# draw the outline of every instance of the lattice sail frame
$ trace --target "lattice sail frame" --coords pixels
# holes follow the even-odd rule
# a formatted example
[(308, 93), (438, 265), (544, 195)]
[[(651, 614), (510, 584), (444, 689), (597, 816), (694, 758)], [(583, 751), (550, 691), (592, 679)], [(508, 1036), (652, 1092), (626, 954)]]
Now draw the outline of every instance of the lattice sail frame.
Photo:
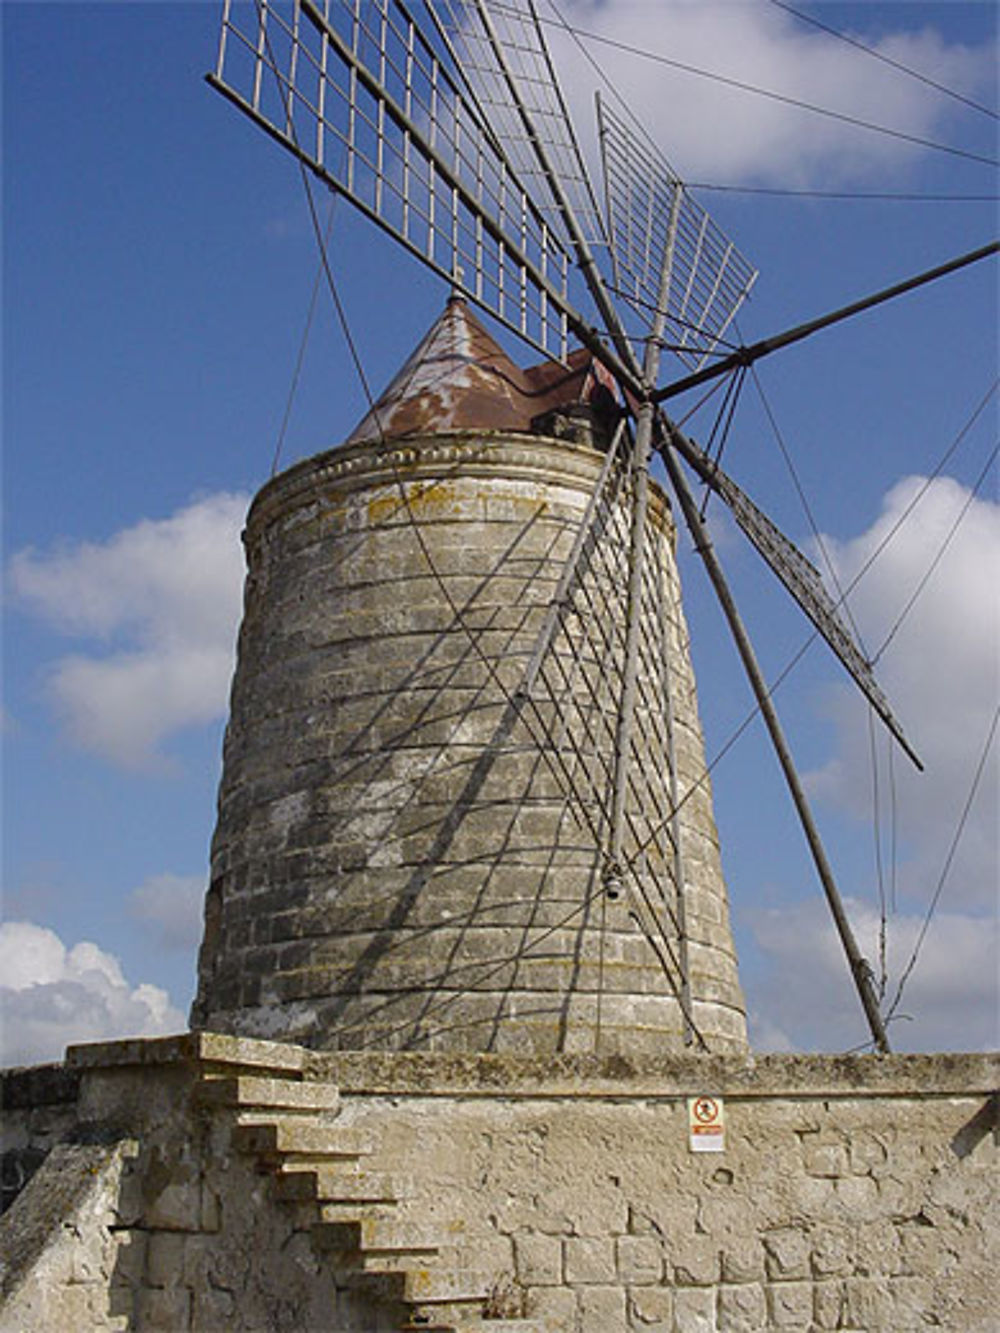
[[(598, 96), (598, 117), (612, 255), (616, 288), (649, 330), (658, 308), (667, 316), (666, 346), (688, 365), (698, 369), (714, 353), (758, 275), (704, 209), (691, 196), (652, 142), (644, 142), (613, 112), (605, 99)], [(663, 305), (660, 290), (663, 271), (669, 274), (669, 296)]]
[(463, 91), (402, 0), (299, 0), (292, 7), (277, 0), (256, 0), (251, 6), (225, 0), (217, 65), (209, 81), (316, 174), (433, 269), (546, 356), (565, 361), (570, 325), (582, 323), (567, 300), (569, 252), (511, 167), (495, 135)]
[[(428, 7), (458, 56), (460, 68), (486, 118), (498, 136), (520, 179), (531, 186), (533, 195), (549, 222), (568, 244), (572, 244), (566, 220), (538, 158), (532, 135), (539, 136), (581, 233), (590, 244), (607, 245), (605, 226), (567, 111), (532, 0), (502, 0), (487, 4), (474, 0), (427, 0)], [(532, 125), (531, 134), (512, 96), (511, 80), (516, 87)]]

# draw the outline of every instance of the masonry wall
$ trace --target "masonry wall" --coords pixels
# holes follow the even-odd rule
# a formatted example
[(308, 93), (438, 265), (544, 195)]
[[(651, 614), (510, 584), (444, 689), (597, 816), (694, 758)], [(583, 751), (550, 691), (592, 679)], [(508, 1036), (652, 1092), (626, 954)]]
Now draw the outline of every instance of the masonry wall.
[[(996, 1328), (998, 1060), (988, 1056), (707, 1058), (522, 1060), (500, 1056), (316, 1055), (292, 1047), (201, 1037), (199, 1047), (149, 1042), (74, 1054), (81, 1075), (80, 1122), (135, 1137), (121, 1159), (128, 1189), (109, 1185), (103, 1205), (89, 1214), (116, 1244), (88, 1266), (67, 1251), (102, 1253), (80, 1227), (37, 1253), (69, 1286), (89, 1281), (93, 1329), (191, 1330), (292, 1328), (330, 1333), (410, 1327), (536, 1333), (699, 1333), (764, 1330), (949, 1330), (982, 1333)], [(341, 1166), (251, 1152), (233, 1088), (260, 1097), (265, 1083), (302, 1102), (295, 1123), (340, 1134)], [(725, 1116), (725, 1151), (695, 1154), (690, 1149), (689, 1098), (721, 1098)], [(16, 1272), (8, 1278), (5, 1331), (78, 1327), (33, 1315), (23, 1296), (39, 1286)], [(386, 1201), (363, 1205), (364, 1183)], [(249, 1111), (258, 1127), (279, 1112)], [(22, 1197), (7, 1218), (29, 1212)], [(369, 1229), (349, 1222), (352, 1205)]]
[[(496, 1096), (467, 1096), (468, 1088), (408, 1090), (384, 1121), (383, 1147), (402, 1160), (420, 1144), (420, 1159), (439, 1185), (421, 1204), (443, 1196), (471, 1232), (468, 1245), (514, 1276), (529, 1311), (546, 1314), (558, 1330), (679, 1330), (996, 1328), (996, 1102), (944, 1080), (948, 1060), (870, 1062), (773, 1058), (753, 1066), (678, 1064), (609, 1080), (596, 1070), (584, 1078), (546, 1075)], [(690, 1152), (688, 1097), (701, 1093), (724, 1096), (727, 1144), (723, 1153)], [(345, 1117), (376, 1115), (380, 1097), (360, 1088), (345, 1098)], [(374, 1078), (339, 1067), (342, 1087)], [(400, 1083), (398, 1069), (385, 1080), (385, 1090)]]
[[(296, 465), (263, 488), (248, 515), (246, 595), (225, 751), (193, 1025), (324, 1048), (554, 1053), (685, 1050), (694, 1041), (713, 1051), (744, 1051), (746, 1032), (673, 548), (674, 531), (666, 496), (652, 485), (624, 831), (615, 892), (605, 892), (629, 582), (630, 502), (624, 470), (600, 484), (606, 457), (596, 449), (514, 431), (452, 431), (332, 450)], [(594, 493), (600, 497), (569, 593), (552, 602)]]

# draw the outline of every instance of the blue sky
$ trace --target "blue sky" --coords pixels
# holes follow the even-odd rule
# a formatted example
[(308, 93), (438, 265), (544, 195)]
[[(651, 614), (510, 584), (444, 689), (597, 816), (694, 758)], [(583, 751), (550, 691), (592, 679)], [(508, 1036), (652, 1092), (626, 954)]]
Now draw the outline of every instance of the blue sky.
[[(270, 471), (318, 266), (300, 176), (291, 160), (206, 86), (220, 14), (216, 4), (3, 4), (5, 726), (3, 960), (5, 1061), (54, 1055), (65, 1039), (176, 1027), (190, 1000), (239, 590), (239, 515)], [(760, 0), (697, 5), (608, 2), (566, 6), (579, 28), (960, 150), (948, 153), (846, 125), (600, 44), (591, 47), (683, 176), (709, 184), (862, 193), (995, 196), (996, 170), (973, 157), (997, 157), (997, 121)], [(970, 497), (997, 439), (994, 398), (861, 585), (855, 609), (872, 646), (881, 643), (927, 572), (959, 513), (965, 515), (880, 663), (880, 676), (928, 770), (918, 782), (897, 758), (897, 872), (884, 872), (892, 975), (898, 978), (940, 876), (997, 702), (997, 467)], [(954, 441), (990, 388), (997, 360), (997, 269), (993, 259), (761, 363), (760, 380), (817, 522), (844, 573), (854, 571)], [(714, 769), (717, 809), (749, 1008), (760, 1045), (840, 1050), (866, 1035), (766, 743), (753, 726)], [(705, 190), (698, 196), (761, 271), (740, 327), (749, 342), (985, 243), (996, 234), (996, 202), (839, 199)], [(904, 1048), (983, 1046), (997, 1041), (996, 744), (919, 960), (891, 1036)], [(866, 719), (827, 652), (815, 645), (777, 697), (866, 950), (879, 913)], [(441, 309), (443, 286), (339, 203), (330, 244), (334, 271), (367, 375), (377, 391)], [(802, 4), (796, 7), (983, 105), (995, 106), (996, 10), (991, 3)], [(281, 454), (282, 465), (339, 442), (366, 410), (326, 293), (321, 293)], [(746, 715), (750, 702), (701, 572), (685, 548), (681, 560), (709, 753), (714, 757)], [(759, 402), (748, 385), (726, 451), (726, 466), (790, 536), (808, 548), (812, 533)], [(721, 514), (716, 536), (768, 675), (778, 673), (805, 638), (804, 622)], [(583, 76), (571, 66), (574, 112), (590, 116)], [(694, 417), (688, 428), (704, 439), (712, 418)]]

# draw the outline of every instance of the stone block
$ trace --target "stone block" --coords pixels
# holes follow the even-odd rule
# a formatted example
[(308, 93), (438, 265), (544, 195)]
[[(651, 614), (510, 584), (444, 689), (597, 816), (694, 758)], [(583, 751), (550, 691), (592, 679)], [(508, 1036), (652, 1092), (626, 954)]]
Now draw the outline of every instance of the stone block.
[(670, 1288), (659, 1286), (637, 1288), (629, 1292), (629, 1306), (633, 1326), (643, 1329), (643, 1333), (673, 1333), (673, 1293)]
[(893, 1301), (890, 1284), (881, 1278), (848, 1278), (845, 1284), (847, 1321), (852, 1327), (876, 1329), (890, 1329), (894, 1327)]
[(148, 1164), (142, 1183), (144, 1225), (153, 1230), (199, 1231), (201, 1223), (201, 1182), (198, 1166), (192, 1161), (168, 1161), (158, 1155)]
[(763, 1279), (765, 1273), (763, 1248), (756, 1237), (748, 1235), (742, 1238), (727, 1239), (726, 1244), (721, 1256), (721, 1273), (723, 1282), (735, 1284), (757, 1282)]
[(192, 1294), (187, 1288), (175, 1287), (170, 1289), (158, 1289), (146, 1288), (137, 1293), (136, 1304), (137, 1327), (145, 1333), (188, 1333), (191, 1328)]
[(810, 1134), (803, 1138), (803, 1163), (806, 1174), (826, 1178), (839, 1178), (849, 1173), (847, 1145), (843, 1140), (829, 1138), (821, 1134), (815, 1135)]
[(891, 1281), (889, 1289), (891, 1293), (893, 1306), (892, 1311), (893, 1328), (897, 1330), (922, 1329), (927, 1326), (928, 1318), (934, 1313), (935, 1299), (935, 1286), (933, 1278), (913, 1277), (901, 1277)]
[(182, 1281), (186, 1237), (184, 1233), (171, 1231), (153, 1231), (148, 1235), (146, 1265), (146, 1280), (151, 1287), (161, 1288), (176, 1286)]
[(601, 1284), (614, 1282), (616, 1278), (614, 1248), (612, 1240), (601, 1237), (569, 1237), (564, 1242), (565, 1281), (570, 1284)]
[(680, 1287), (712, 1285), (718, 1281), (720, 1265), (718, 1244), (710, 1237), (696, 1237), (689, 1238), (678, 1245), (672, 1256), (675, 1283)]
[(757, 1333), (767, 1327), (767, 1306), (763, 1286), (758, 1282), (736, 1285), (722, 1285), (718, 1291), (717, 1313), (719, 1333)]
[(812, 1320), (813, 1307), (812, 1287), (809, 1282), (792, 1282), (772, 1283), (767, 1290), (767, 1302), (770, 1325), (775, 1328), (793, 1328), (799, 1330), (808, 1328)]
[(813, 1318), (816, 1328), (824, 1330), (832, 1330), (841, 1328), (842, 1320), (846, 1306), (846, 1295), (843, 1281), (822, 1281), (815, 1284), (813, 1290)]
[(238, 1293), (229, 1289), (210, 1285), (196, 1287), (193, 1294), (192, 1330), (221, 1330), (233, 1327), (238, 1316), (237, 1302)]
[(851, 1232), (845, 1228), (833, 1227), (820, 1227), (814, 1231), (811, 1238), (812, 1250), (812, 1270), (815, 1276), (820, 1278), (844, 1275), (852, 1269), (853, 1245)]
[(562, 1333), (576, 1327), (577, 1297), (575, 1292), (565, 1287), (537, 1287), (529, 1288), (526, 1301), (526, 1314), (552, 1333)]
[(562, 1280), (562, 1243), (559, 1238), (545, 1235), (525, 1232), (514, 1237), (515, 1270), (518, 1280), (525, 1286), (557, 1286)]
[(120, 1230), (113, 1233), (116, 1246), (116, 1251), (112, 1271), (112, 1283), (131, 1286), (140, 1283), (145, 1271), (147, 1234), (138, 1230)]
[(626, 1295), (624, 1289), (617, 1286), (584, 1286), (578, 1293), (579, 1327), (582, 1333), (629, 1333), (626, 1311)]
[(849, 1165), (852, 1172), (859, 1175), (872, 1175), (877, 1178), (882, 1174), (888, 1159), (888, 1150), (883, 1140), (874, 1134), (862, 1130), (852, 1135), (849, 1144)]
[(616, 1242), (618, 1276), (623, 1283), (630, 1286), (651, 1285), (659, 1282), (663, 1274), (663, 1250), (659, 1239), (653, 1236), (619, 1236)]
[(773, 1280), (804, 1278), (809, 1277), (809, 1242), (805, 1233), (797, 1228), (786, 1228), (765, 1233), (763, 1240), (766, 1257), (767, 1276)]
[(717, 1333), (717, 1329), (714, 1288), (680, 1288), (674, 1292), (674, 1333)]
[(836, 1196), (841, 1205), (855, 1218), (865, 1218), (877, 1216), (880, 1210), (878, 1185), (875, 1179), (870, 1176), (849, 1176), (837, 1180), (835, 1186)]

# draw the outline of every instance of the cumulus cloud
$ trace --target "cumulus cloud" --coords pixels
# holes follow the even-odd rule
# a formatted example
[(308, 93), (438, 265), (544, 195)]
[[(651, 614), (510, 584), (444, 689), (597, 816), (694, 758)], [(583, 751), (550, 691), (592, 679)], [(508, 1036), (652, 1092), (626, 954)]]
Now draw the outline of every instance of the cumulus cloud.
[[(563, 8), (569, 22), (580, 29), (684, 64), (920, 138), (942, 137), (955, 105), (916, 81), (769, 4), (706, 3), (702, 0), (658, 0), (654, 25), (648, 0), (576, 0)], [(915, 145), (826, 119), (600, 43), (586, 44), (614, 87), (622, 91), (645, 127), (685, 178), (733, 182), (775, 182), (800, 185), (871, 180), (890, 163), (906, 163), (920, 151)], [(990, 86), (995, 57), (992, 50), (948, 43), (933, 29), (905, 30), (901, 27), (875, 40), (854, 34), (883, 54), (967, 95)], [(593, 122), (594, 70), (554, 25), (547, 30), (561, 68), (561, 77), (580, 133)]]
[(151, 984), (129, 985), (116, 958), (86, 940), (68, 949), (55, 931), (24, 921), (0, 923), (0, 1063), (6, 1066), (60, 1060), (67, 1044), (132, 1037), (162, 1035), (187, 1029), (184, 1016), (171, 1005), (167, 992)]
[(149, 877), (129, 895), (128, 906), (130, 913), (139, 923), (154, 944), (165, 949), (190, 952), (197, 947), (201, 937), (203, 904), (206, 886), (203, 876), (178, 876), (169, 872)]
[[(906, 988), (889, 1040), (899, 1049), (974, 1049), (996, 1045), (1000, 1036), (1000, 983), (998, 969), (998, 812), (1000, 808), (996, 733), (987, 751), (1000, 688), (1000, 504), (976, 497), (952, 478), (907, 477), (887, 492), (878, 518), (866, 532), (846, 542), (824, 539), (842, 587), (862, 575), (849, 601), (869, 652), (892, 636), (878, 664), (879, 679), (927, 768), (920, 775), (901, 757), (894, 762), (895, 833), (882, 807), (883, 846), (897, 845), (895, 909), (887, 911), (886, 1006), (892, 1003), (938, 889), (941, 893)], [(761, 1049), (847, 1048), (864, 1042), (868, 1034), (845, 959), (825, 905), (819, 897), (749, 914), (749, 924), (765, 963), (763, 980), (755, 986), (754, 1040)], [(867, 708), (855, 689), (837, 686), (829, 698), (836, 734), (834, 758), (807, 780), (815, 798), (868, 826), (872, 820), (874, 789)], [(871, 896), (850, 903), (850, 916), (862, 952), (878, 970), (880, 913)], [(953, 858), (951, 852), (982, 755), (988, 755)], [(879, 787), (883, 802), (890, 785), (883, 741)]]
[(199, 500), (163, 520), (144, 520), (101, 543), (65, 543), (49, 551), (24, 550), (11, 562), (10, 585), (17, 602), (67, 636), (101, 641), (102, 649), (66, 654), (52, 669), (48, 689), (75, 743), (127, 768), (147, 767), (162, 759), (157, 747), (166, 736), (184, 726), (210, 721), (224, 713), (232, 667), (243, 568), (239, 534), (248, 501), (245, 495), (220, 493)]
[[(821, 899), (815, 899), (755, 913), (751, 928), (770, 967), (765, 980), (755, 989), (756, 1012), (751, 1015), (751, 1042), (759, 1050), (817, 1049), (822, 1050), (852, 1049), (869, 1041), (868, 1029), (830, 915)], [(1000, 1045), (1000, 983), (996, 963), (1000, 932), (997, 920), (944, 911), (935, 918), (887, 1032), (893, 1048), (900, 1051), (975, 1050)], [(884, 1011), (888, 1011), (923, 927), (922, 916), (901, 913), (891, 919), (887, 936), (887, 971), (892, 980), (886, 989)], [(862, 953), (874, 962), (879, 958), (879, 914), (871, 905), (848, 899), (845, 904)]]
[[(848, 542), (825, 541), (842, 587), (852, 583), (882, 544), (888, 541), (851, 593), (850, 604), (870, 652), (884, 642), (915, 593), (920, 591), (878, 663), (878, 677), (926, 767), (922, 775), (903, 760), (894, 765), (899, 829), (908, 852), (902, 891), (915, 902), (926, 901), (937, 883), (987, 741), (1000, 694), (1000, 503), (971, 496), (967, 488), (949, 478), (905, 477), (884, 498), (881, 515), (866, 532)], [(997, 746), (995, 737), (946, 887), (946, 902), (969, 910), (994, 912), (997, 906), (998, 810), (1000, 806)], [(873, 782), (866, 711), (853, 691), (838, 688), (831, 705), (838, 729), (835, 758), (810, 780), (817, 795), (860, 817), (871, 818)]]

